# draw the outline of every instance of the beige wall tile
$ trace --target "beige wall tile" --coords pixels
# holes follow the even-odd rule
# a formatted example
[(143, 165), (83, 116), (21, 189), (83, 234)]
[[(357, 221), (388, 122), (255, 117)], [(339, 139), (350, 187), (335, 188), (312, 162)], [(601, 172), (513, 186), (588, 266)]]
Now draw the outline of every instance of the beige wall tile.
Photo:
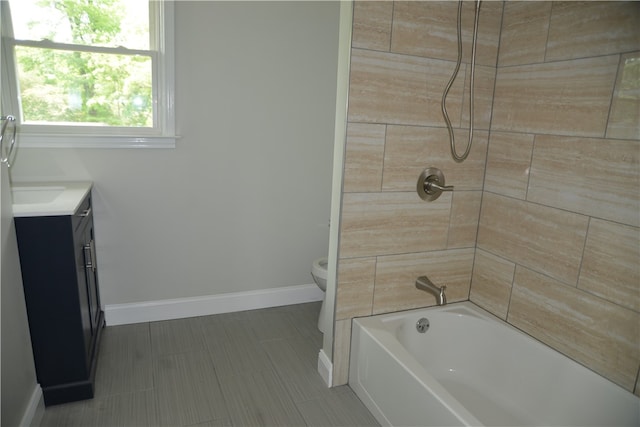
[(447, 286), (446, 295), (448, 302), (460, 301), (468, 299), (473, 260), (474, 248), (452, 250), (378, 257), (374, 298), (374, 314), (397, 311), (435, 305), (436, 301), (435, 296), (427, 292), (415, 288), (415, 282), (418, 276), (426, 275), (438, 286)]
[(338, 272), (338, 282), (336, 304), (336, 320), (341, 320), (361, 316), (368, 316), (372, 314), (373, 296), (376, 265), (376, 258), (356, 258), (352, 259), (344, 259), (339, 261)]
[(640, 141), (604, 139), (574, 138), (538, 135), (535, 140), (527, 199), (539, 203), (634, 226), (640, 226), (640, 194), (638, 190), (640, 183)]
[(394, 8), (393, 35), (391, 50), (395, 52), (441, 59), (454, 60), (457, 51), (455, 26), (456, 18), (456, 5), (439, 2), (396, 2)]
[[(487, 130), (490, 128), (496, 72), (496, 67), (475, 66), (474, 91), (474, 127), (477, 129), (483, 129)], [(467, 67), (465, 82), (465, 90), (463, 100), (462, 119), (461, 128), (469, 128), (470, 120), (470, 94), (471, 72), (470, 67)]]
[(347, 193), (343, 195), (340, 252), (340, 258), (348, 258), (372, 256), (384, 254), (393, 254), (442, 249), (446, 248), (451, 202), (451, 193), (444, 194), (438, 199), (429, 203), (422, 201), (415, 192), (409, 193), (391, 193)]
[(552, 2), (509, 1), (505, 2), (498, 62), (498, 66), (518, 65), (544, 62), (546, 46)]
[[(438, 1), (395, 2), (394, 11), (392, 45), (391, 50), (395, 52), (454, 61), (457, 59), (457, 33), (456, 26), (458, 2)], [(477, 64), (495, 66), (496, 61), (501, 11), (502, 6), (500, 2), (482, 2), (478, 31), (477, 51), (476, 58)], [(463, 9), (462, 29), (463, 51), (463, 62), (470, 63), (471, 45), (475, 13), (475, 2), (465, 2)]]
[(578, 287), (613, 302), (636, 311), (640, 311), (640, 229), (593, 218), (590, 223), (582, 264)]
[[(352, 49), (348, 117), (350, 122), (383, 123), (417, 125), (432, 125), (441, 126), (443, 122), (440, 104), (443, 91), (453, 69), (454, 65), (447, 61), (356, 49)], [(447, 103), (452, 123), (457, 124), (460, 120), (462, 94), (464, 84), (463, 79), (457, 79), (450, 91)], [(464, 76), (465, 69), (461, 68), (461, 75)]]
[(358, 48), (388, 51), (390, 47), (391, 35), (391, 27), (393, 11), (393, 1), (355, 1), (353, 8), (352, 46)]
[(582, 2), (566, 1), (553, 3), (546, 55), (546, 62), (553, 61), (625, 52), (638, 49), (640, 45), (640, 5), (634, 1), (621, 2), (599, 1), (588, 1)]
[[(481, 11), (479, 19), (476, 60), (478, 65), (483, 65), (496, 67), (497, 61), (503, 9), (503, 2), (497, 1), (489, 1), (481, 3)], [(465, 49), (468, 54), (467, 60), (470, 64), (472, 47), (471, 46), (473, 34), (473, 24), (475, 17), (475, 9), (470, 7), (472, 2), (468, 2), (462, 9), (467, 9), (463, 16), (462, 27), (468, 31), (468, 36), (465, 37), (465, 30), (463, 30), (463, 42), (467, 40), (467, 49), (463, 46), (463, 56)]]
[(457, 51), (456, 42), (456, 5), (443, 2), (416, 2), (404, 1), (395, 3), (394, 8), (393, 35), (391, 49), (395, 52), (434, 58), (450, 60), (455, 60)]
[(447, 248), (451, 249), (455, 248), (474, 247), (476, 240), (482, 196), (482, 191), (454, 191), (453, 195)]
[(588, 223), (588, 217), (564, 211), (485, 192), (483, 199), (478, 237), (478, 247), (521, 265), (531, 268), (569, 284), (576, 285)]
[(602, 137), (605, 133), (609, 109), (618, 63), (618, 55), (608, 56), (551, 63), (499, 68), (497, 73), (493, 112), (492, 129), (497, 130), (565, 135)]
[(515, 264), (511, 262), (482, 250), (476, 250), (470, 295), (470, 300), (481, 307), (506, 321), (515, 270)]
[[(345, 384), (348, 379), (351, 316), (370, 311), (380, 313), (436, 304), (434, 297), (414, 289), (415, 278), (425, 274), (437, 281), (449, 279), (448, 300), (469, 299), (628, 389), (639, 388), (636, 379), (640, 365), (640, 318), (637, 293), (640, 209), (639, 144), (640, 134), (637, 67), (621, 65), (638, 58), (640, 8), (636, 2), (621, 3), (525, 2), (505, 2), (503, 25), (500, 29), (502, 2), (483, 2), (480, 31), (476, 127), (485, 128), (493, 112), (491, 146), (487, 144), (487, 132), (480, 132), (470, 158), (462, 164), (452, 162), (439, 102), (456, 60), (455, 2), (355, 2), (349, 106), (350, 134), (347, 145), (340, 253), (341, 265), (337, 302), (336, 342), (334, 352), (334, 384)], [(415, 196), (416, 178), (426, 166), (438, 166), (457, 191), (428, 204)], [(455, 127), (465, 126), (469, 118), (463, 94), (469, 87), (469, 66), (464, 64), (446, 103)], [(468, 245), (473, 239), (473, 215), (487, 162), (471, 289), (469, 285), (474, 248), (444, 250)], [(470, 1), (464, 8), (464, 61), (469, 59), (473, 15)], [(502, 35), (494, 93), (492, 80), (500, 31)], [(461, 150), (466, 143), (465, 130), (456, 129), (456, 141)], [(594, 192), (594, 175), (606, 190)]]
[[(417, 180), (421, 172), (427, 167), (437, 167), (443, 171), (446, 185), (454, 185), (457, 190), (482, 190), (487, 141), (488, 134), (484, 131), (475, 131), (472, 149), (468, 158), (464, 163), (456, 163), (452, 158), (450, 153), (449, 136), (446, 128), (433, 128), (409, 126), (388, 126), (384, 161), (383, 182), (383, 191), (416, 191)], [(468, 130), (455, 129), (456, 145), (460, 154), (465, 151), (468, 135)]]
[(345, 320), (340, 320), (335, 322), (334, 335), (333, 364), (333, 373), (332, 384), (334, 388), (348, 383), (351, 336), (351, 332), (352, 322), (350, 318)]
[(640, 139), (640, 51), (628, 54), (622, 55), (619, 68), (606, 134), (610, 138), (635, 139)]
[(347, 139), (344, 164), (344, 192), (361, 192), (380, 191), (382, 182), (382, 172), (386, 125), (349, 123), (347, 127)]
[(488, 150), (486, 171), (484, 185), (485, 190), (521, 199), (526, 197), (533, 146), (534, 135), (514, 133), (492, 132)]
[(517, 266), (508, 317), (510, 323), (561, 352), (601, 374), (630, 391), (634, 389), (640, 356), (640, 314), (611, 303), (572, 287), (563, 285), (545, 276)]

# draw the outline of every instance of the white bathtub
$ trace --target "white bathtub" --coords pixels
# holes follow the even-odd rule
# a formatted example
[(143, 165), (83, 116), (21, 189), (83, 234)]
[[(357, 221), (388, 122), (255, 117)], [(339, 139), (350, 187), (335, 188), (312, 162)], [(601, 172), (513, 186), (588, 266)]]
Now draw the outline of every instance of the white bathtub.
[[(349, 384), (382, 425), (409, 426), (482, 425), (489, 426), (640, 426), (640, 398), (496, 318), (467, 301), (435, 308), (423, 309), (353, 320)], [(416, 332), (416, 322), (423, 317), (429, 319), (430, 327), (424, 334)]]

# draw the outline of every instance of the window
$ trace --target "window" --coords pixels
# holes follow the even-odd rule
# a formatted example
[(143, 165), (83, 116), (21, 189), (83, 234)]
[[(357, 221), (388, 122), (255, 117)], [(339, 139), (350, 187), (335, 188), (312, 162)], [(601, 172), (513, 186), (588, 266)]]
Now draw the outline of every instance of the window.
[(3, 109), (17, 116), (21, 144), (26, 146), (119, 147), (166, 147), (175, 145), (173, 95), (173, 2), (140, 0), (9, 0), (9, 9), (2, 1)]

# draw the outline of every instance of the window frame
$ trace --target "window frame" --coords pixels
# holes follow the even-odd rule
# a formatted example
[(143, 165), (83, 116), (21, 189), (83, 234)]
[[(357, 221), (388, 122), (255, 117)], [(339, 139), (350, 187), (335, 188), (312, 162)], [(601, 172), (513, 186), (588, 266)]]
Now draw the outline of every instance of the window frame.
[[(8, 13), (2, 12), (2, 88), (2, 96), (3, 110), (11, 112), (16, 115), (20, 147), (55, 148), (171, 148), (175, 147), (177, 137), (175, 133), (174, 44), (174, 2), (165, 0), (149, 0), (149, 28), (151, 44), (148, 51), (139, 51), (122, 48), (104, 48), (93, 46), (70, 45), (47, 41), (16, 41), (13, 37), (12, 24)], [(143, 52), (152, 59), (152, 84), (154, 108), (154, 127), (137, 128), (129, 127), (77, 125), (49, 125), (21, 123), (22, 117), (20, 109), (18, 82), (14, 48), (16, 45), (40, 48), (59, 49), (69, 46), (73, 46), (75, 51), (103, 52), (128, 55)]]

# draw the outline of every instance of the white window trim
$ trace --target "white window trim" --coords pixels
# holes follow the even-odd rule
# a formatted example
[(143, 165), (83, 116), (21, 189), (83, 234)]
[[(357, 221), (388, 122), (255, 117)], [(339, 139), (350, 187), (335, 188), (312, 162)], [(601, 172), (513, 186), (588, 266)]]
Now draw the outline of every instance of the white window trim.
[[(149, 8), (157, 8), (151, 11), (163, 25), (159, 26), (154, 18), (149, 31), (156, 31), (155, 38), (161, 45), (149, 47), (158, 52), (157, 71), (153, 76), (159, 80), (153, 84), (157, 89), (154, 112), (157, 116), (158, 125), (156, 129), (121, 128), (76, 126), (71, 132), (69, 127), (32, 125), (28, 126), (18, 125), (18, 140), (21, 148), (175, 148), (178, 137), (175, 133), (175, 87), (174, 2), (168, 0), (158, 1), (154, 0), (149, 2)], [(18, 112), (19, 106), (17, 99), (17, 79), (13, 54), (13, 49), (8, 46), (3, 35), (2, 52), (2, 86), (9, 90), (3, 90), (3, 103), (9, 107), (2, 110), (9, 112)], [(2, 28), (12, 24), (4, 18), (7, 14), (3, 14)]]

